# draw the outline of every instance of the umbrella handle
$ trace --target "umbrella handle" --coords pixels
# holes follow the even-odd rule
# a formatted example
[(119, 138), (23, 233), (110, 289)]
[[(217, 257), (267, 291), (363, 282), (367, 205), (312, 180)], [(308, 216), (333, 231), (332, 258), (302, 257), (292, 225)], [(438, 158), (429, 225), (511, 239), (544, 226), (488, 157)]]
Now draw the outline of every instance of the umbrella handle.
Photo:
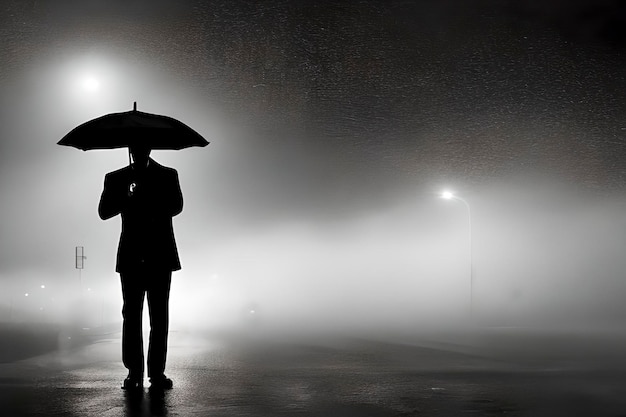
[[(130, 149), (130, 147), (128, 148), (129, 166), (131, 166), (132, 165)], [(135, 100), (133, 103), (133, 111), (137, 111), (137, 103)]]

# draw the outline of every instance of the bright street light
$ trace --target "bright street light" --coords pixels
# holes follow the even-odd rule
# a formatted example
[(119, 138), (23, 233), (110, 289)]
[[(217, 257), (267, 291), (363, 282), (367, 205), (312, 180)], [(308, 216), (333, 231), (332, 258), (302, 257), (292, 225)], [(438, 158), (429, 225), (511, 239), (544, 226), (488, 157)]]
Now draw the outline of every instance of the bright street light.
[(449, 200), (454, 198), (454, 194), (452, 192), (448, 191), (443, 191), (441, 194), (441, 198)]
[(80, 84), (83, 90), (87, 92), (92, 93), (98, 91), (100, 86), (100, 83), (98, 79), (92, 76), (85, 76), (85, 77), (81, 79)]

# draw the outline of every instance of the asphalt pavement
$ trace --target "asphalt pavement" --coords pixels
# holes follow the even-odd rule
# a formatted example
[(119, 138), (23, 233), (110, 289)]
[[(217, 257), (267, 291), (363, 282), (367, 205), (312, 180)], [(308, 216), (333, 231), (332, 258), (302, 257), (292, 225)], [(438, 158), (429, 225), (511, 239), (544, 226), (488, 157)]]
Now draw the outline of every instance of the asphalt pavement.
[(133, 394), (120, 389), (125, 372), (120, 359), (119, 333), (104, 335), (83, 346), (67, 345), (51, 353), (0, 364), (0, 415), (10, 417), (33, 416), (323, 416), (508, 416), (626, 416), (626, 370), (623, 339), (602, 340), (599, 336), (559, 336), (516, 331), (500, 331), (455, 335), (408, 336), (368, 338), (311, 335), (304, 337), (235, 336), (197, 335), (180, 332), (171, 333), (167, 374), (174, 380), (174, 390), (152, 393), (148, 388)]

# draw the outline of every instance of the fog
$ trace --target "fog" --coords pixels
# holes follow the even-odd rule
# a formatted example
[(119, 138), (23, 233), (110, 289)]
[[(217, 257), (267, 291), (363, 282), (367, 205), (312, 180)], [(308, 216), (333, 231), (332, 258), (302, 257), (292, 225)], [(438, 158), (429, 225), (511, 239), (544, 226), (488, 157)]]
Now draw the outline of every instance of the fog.
[[(475, 323), (491, 326), (613, 327), (623, 325), (626, 311), (621, 299), (626, 286), (623, 278), (626, 231), (623, 196), (580, 187), (554, 176), (521, 172), (462, 188), (448, 181), (430, 182), (434, 174), (409, 185), (403, 177), (396, 181), (385, 177), (371, 188), (348, 173), (342, 177), (347, 184), (328, 183), (326, 188), (307, 177), (320, 167), (274, 165), (277, 157), (237, 147), (249, 133), (214, 121), (209, 129), (202, 129), (203, 121), (189, 117), (202, 130), (233, 141), (212, 143), (208, 148), (176, 152), (154, 151), (155, 160), (178, 169), (185, 198), (185, 211), (173, 221), (184, 269), (174, 273), (171, 300), (173, 329), (195, 330), (259, 329), (300, 332), (304, 329), (370, 333), (392, 329), (407, 331)], [(4, 240), (4, 256), (22, 260), (4, 270), (3, 315), (9, 322), (41, 321), (93, 327), (119, 322), (121, 315), (120, 282), (113, 270), (120, 225), (119, 219), (101, 222), (96, 213), (104, 174), (127, 163), (125, 150), (84, 152), (53, 148), (43, 157), (33, 157), (37, 167), (54, 172), (45, 179), (20, 172), (33, 169), (27, 164), (12, 169), (13, 175), (2, 180), (18, 201), (3, 200), (4, 207), (28, 207), (29, 217), (16, 216), (6, 227), (14, 241)], [(86, 247), (85, 270), (74, 270), (74, 246)], [(443, 189), (452, 189), (469, 203), (472, 217), (463, 203), (439, 198)], [(473, 272), (473, 317), (470, 321), (470, 268)], [(297, 159), (299, 150), (288, 157)]]
[[(298, 331), (305, 329), (371, 332), (393, 329), (406, 331), (469, 324), (470, 266), (473, 270), (473, 322), (488, 326), (520, 326), (573, 328), (622, 327), (626, 313), (621, 296), (626, 289), (622, 274), (625, 266), (626, 224), (623, 198), (586, 195), (561, 184), (525, 180), (487, 187), (466, 198), (471, 206), (471, 257), (467, 208), (459, 202), (440, 199), (436, 193), (417, 190), (411, 195), (407, 193), (352, 216), (309, 218), (297, 215), (286, 221), (259, 222), (239, 227), (216, 227), (220, 219), (191, 208), (174, 221), (184, 270), (174, 273), (171, 299), (173, 328), (189, 330), (222, 330), (255, 327), (269, 330)], [(5, 316), (14, 321), (27, 320), (61, 322), (75, 321), (84, 327), (111, 324), (120, 319), (119, 283), (113, 271), (119, 223), (96, 223), (99, 254), (86, 245), (86, 268), (79, 272), (66, 265), (66, 278), (53, 280), (45, 289), (37, 288), (50, 271), (23, 271), (4, 281), (9, 291), (4, 291)], [(182, 183), (185, 193), (193, 195), (194, 185)]]
[[(375, 328), (394, 327), (404, 328), (465, 322), (468, 318), (470, 266), (467, 216), (462, 205), (415, 193), (412, 199), (403, 197), (393, 205), (343, 221), (293, 222), (241, 234), (205, 249), (215, 275), (203, 275), (207, 293), (225, 294), (214, 298), (216, 307), (229, 297), (244, 308), (254, 309), (261, 319), (297, 326), (301, 323), (333, 326), (342, 324)], [(474, 319), (484, 324), (503, 326), (609, 326), (623, 323), (624, 313), (622, 302), (625, 232), (622, 201), (594, 200), (553, 184), (518, 184), (513, 187), (495, 186), (478, 194), (472, 202), (472, 262), (474, 277)], [(189, 270), (181, 274), (181, 287), (189, 280), (192, 291), (203, 273)], [(210, 301), (204, 308), (209, 312), (213, 306)]]
[[(411, 7), (407, 3), (323, 8), (278, 4), (253, 11), (246, 2), (209, 6), (183, 1), (170, 20), (163, 18), (161, 7), (146, 16), (116, 3), (97, 20), (81, 20), (106, 7), (94, 5), (63, 14), (45, 5), (12, 9), (5, 18), (7, 63), (1, 74), (0, 211), (0, 321), (61, 323), (87, 327), (117, 325), (121, 319), (121, 289), (114, 269), (120, 219), (101, 222), (96, 213), (105, 174), (129, 163), (126, 150), (83, 152), (55, 145), (74, 126), (106, 113), (130, 110), (135, 100), (139, 110), (176, 117), (206, 137), (209, 147), (151, 154), (157, 161), (178, 170), (186, 206), (174, 223), (183, 270), (173, 273), (171, 327), (183, 330), (259, 329), (292, 332), (312, 330), (374, 333), (391, 329), (405, 331), (466, 325), (597, 328), (623, 326), (626, 310), (623, 302), (626, 234), (623, 154), (624, 116), (623, 38), (608, 40), (582, 25), (579, 33), (564, 23), (582, 3), (563, 15), (531, 3), (515, 8), (482, 1), (473, 9), (454, 1)], [(85, 247), (85, 269), (75, 270), (74, 247)], [(440, 199), (443, 189), (451, 190), (469, 204), (471, 214), (461, 201)], [(271, 15), (291, 23), (277, 26)]]

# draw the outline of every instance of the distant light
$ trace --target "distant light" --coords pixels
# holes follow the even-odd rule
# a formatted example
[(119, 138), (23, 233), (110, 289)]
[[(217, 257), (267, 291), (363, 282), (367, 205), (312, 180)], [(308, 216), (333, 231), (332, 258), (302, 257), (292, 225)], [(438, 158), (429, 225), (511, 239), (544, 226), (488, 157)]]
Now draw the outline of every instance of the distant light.
[(253, 315), (257, 312), (254, 310), (250, 310), (250, 314), (254, 314)]
[(26, 298), (27, 297), (29, 296), (29, 293), (26, 293), (24, 294)]
[(81, 82), (81, 85), (84, 90), (88, 92), (94, 92), (100, 89), (100, 84), (99, 80), (94, 77), (90, 76), (86, 76), (88, 77), (83, 78)]
[(41, 289), (45, 289), (46, 288), (45, 285), (41, 285), (40, 287)]
[(441, 198), (446, 199), (452, 199), (454, 198), (454, 194), (452, 192), (448, 191), (445, 191), (441, 193)]

